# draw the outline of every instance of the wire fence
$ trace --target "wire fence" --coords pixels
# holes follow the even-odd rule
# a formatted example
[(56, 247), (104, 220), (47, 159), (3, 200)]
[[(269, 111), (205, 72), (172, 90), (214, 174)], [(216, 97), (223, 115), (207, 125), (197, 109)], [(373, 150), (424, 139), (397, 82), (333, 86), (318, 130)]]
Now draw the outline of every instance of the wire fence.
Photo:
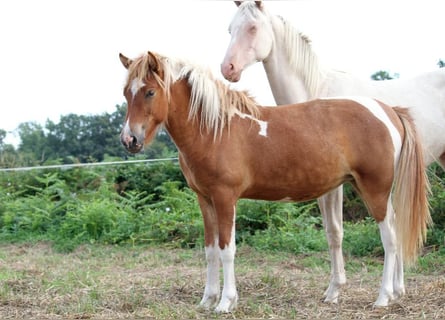
[(172, 161), (176, 161), (179, 159), (176, 157), (171, 157), (173, 158), (151, 159), (134, 160), (112, 161), (108, 162), (86, 163), (66, 164), (60, 165), (56, 165), (36, 166), (28, 167), (6, 168), (0, 168), (0, 172), (17, 171), (43, 170), (44, 169), (68, 169), (78, 167), (87, 167), (98, 166), (113, 165), (128, 164), (148, 162), (161, 162)]

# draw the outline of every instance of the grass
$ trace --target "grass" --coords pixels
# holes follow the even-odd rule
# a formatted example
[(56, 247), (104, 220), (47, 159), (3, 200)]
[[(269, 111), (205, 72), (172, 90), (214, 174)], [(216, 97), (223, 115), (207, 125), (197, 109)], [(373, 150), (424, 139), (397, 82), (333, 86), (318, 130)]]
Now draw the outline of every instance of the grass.
[(327, 253), (296, 255), (281, 252), (271, 253), (259, 252), (247, 246), (240, 246), (237, 253), (236, 272), (240, 299), (235, 313), (219, 315), (197, 308), (205, 283), (205, 262), (203, 249), (174, 249), (162, 247), (85, 245), (68, 254), (54, 251), (50, 245), (44, 243), (0, 245), (0, 319), (7, 319), (182, 319), (242, 319), (246, 318), (347, 319), (416, 319), (420, 318), (439, 319), (445, 314), (445, 283), (444, 258), (433, 253), (421, 258), (419, 265), (406, 271), (407, 295), (387, 308), (374, 309), (372, 305), (377, 297), (381, 278), (382, 261), (377, 258), (347, 258), (347, 269), (348, 283), (342, 292), (339, 304), (334, 305), (322, 303), (322, 295), (329, 281), (329, 259)]

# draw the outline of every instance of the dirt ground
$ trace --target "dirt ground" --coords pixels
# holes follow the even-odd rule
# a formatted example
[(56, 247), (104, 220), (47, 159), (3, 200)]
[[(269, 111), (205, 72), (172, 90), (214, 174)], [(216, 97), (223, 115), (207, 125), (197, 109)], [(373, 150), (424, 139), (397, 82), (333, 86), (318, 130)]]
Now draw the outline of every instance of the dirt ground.
[(325, 253), (317, 256), (297, 256), (283, 253), (263, 254), (247, 247), (240, 248), (237, 253), (236, 272), (239, 295), (238, 308), (233, 313), (220, 315), (197, 308), (205, 283), (205, 264), (203, 250), (183, 250), (163, 248), (126, 248), (107, 246), (85, 246), (70, 254), (55, 253), (48, 244), (28, 245), (0, 245), (0, 319), (445, 319), (445, 267), (426, 274), (407, 272), (405, 276), (407, 295), (385, 308), (374, 308), (373, 303), (377, 297), (381, 278), (381, 261), (377, 259), (347, 259), (347, 270), (348, 282), (343, 290), (338, 304), (326, 304), (321, 299), (329, 279), (329, 262)]

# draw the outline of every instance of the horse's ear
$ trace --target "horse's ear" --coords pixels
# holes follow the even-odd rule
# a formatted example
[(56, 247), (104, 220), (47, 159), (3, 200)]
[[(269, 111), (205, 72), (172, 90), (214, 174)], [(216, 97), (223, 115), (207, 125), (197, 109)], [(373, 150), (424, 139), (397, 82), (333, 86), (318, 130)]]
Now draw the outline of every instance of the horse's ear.
[(121, 62), (126, 69), (128, 69), (131, 64), (133, 61), (125, 56), (123, 54), (119, 53), (119, 58)]
[[(262, 10), (263, 9), (263, 5), (262, 1), (255, 1), (255, 3), (258, 8), (258, 9)], [(234, 1), (237, 6), (239, 7), (242, 3), (242, 1)]]
[(160, 69), (160, 63), (158, 58), (156, 54), (151, 52), (152, 51), (148, 51), (147, 53), (149, 58), (148, 60), (149, 64), (149, 67), (151, 71), (158, 73), (158, 72)]

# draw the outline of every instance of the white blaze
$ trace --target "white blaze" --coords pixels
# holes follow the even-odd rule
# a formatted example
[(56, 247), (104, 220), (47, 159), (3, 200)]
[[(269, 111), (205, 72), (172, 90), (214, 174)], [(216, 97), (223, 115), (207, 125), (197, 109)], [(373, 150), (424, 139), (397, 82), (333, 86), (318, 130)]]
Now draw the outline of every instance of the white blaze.
[(145, 86), (145, 83), (141, 80), (135, 78), (135, 79), (132, 80), (130, 89), (133, 96), (133, 99), (139, 90), (141, 88)]

